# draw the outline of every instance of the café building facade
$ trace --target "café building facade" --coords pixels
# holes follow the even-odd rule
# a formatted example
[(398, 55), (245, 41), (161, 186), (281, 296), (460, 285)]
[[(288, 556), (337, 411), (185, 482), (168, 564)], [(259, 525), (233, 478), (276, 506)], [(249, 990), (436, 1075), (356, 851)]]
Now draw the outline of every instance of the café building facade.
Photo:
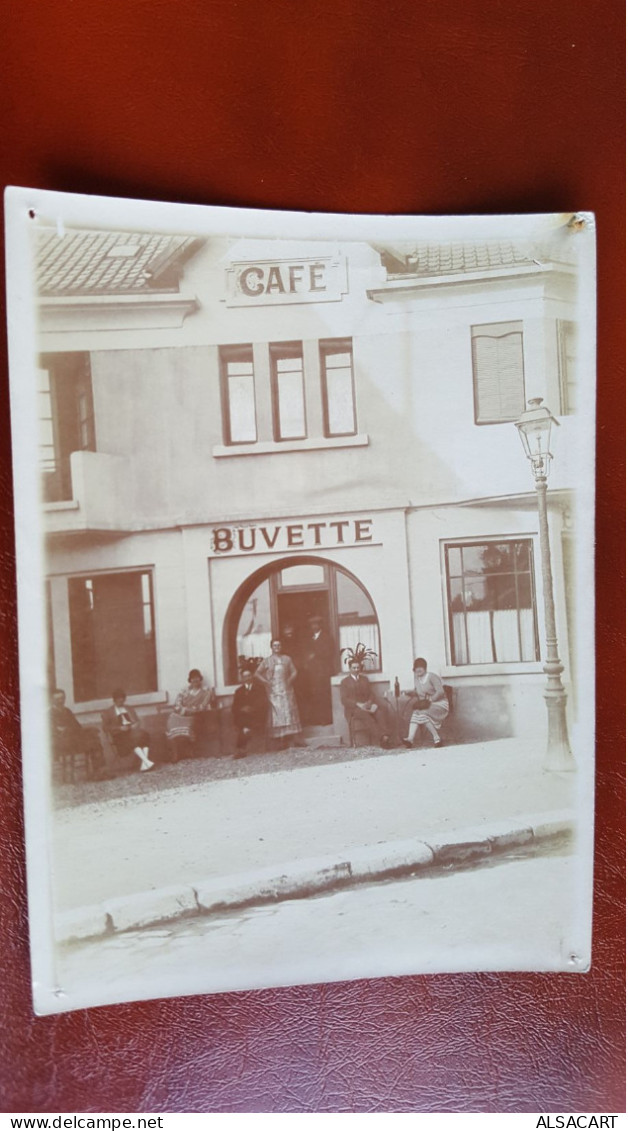
[(344, 649), (363, 643), (372, 653), (367, 672), (381, 695), (412, 685), (412, 659), (420, 654), (453, 690), (452, 740), (462, 742), (511, 735), (545, 735), (544, 626), (537, 510), (532, 479), (513, 424), (529, 397), (542, 396), (562, 425), (550, 481), (549, 514), (558, 635), (571, 711), (576, 710), (573, 584), (573, 494), (579, 458), (574, 374), (576, 277), (566, 252), (502, 240), (441, 243), (298, 242), (102, 230), (41, 229), (37, 244), (40, 453), (46, 550), (49, 683), (62, 688), (81, 721), (95, 722), (118, 685), (142, 715), (171, 703), (192, 667), (199, 667), (227, 709), (243, 660), (267, 656), (272, 638), (303, 640), (311, 615), (321, 616), (339, 657), (331, 682), (335, 723), (324, 732), (347, 738), (337, 687), (346, 670)]

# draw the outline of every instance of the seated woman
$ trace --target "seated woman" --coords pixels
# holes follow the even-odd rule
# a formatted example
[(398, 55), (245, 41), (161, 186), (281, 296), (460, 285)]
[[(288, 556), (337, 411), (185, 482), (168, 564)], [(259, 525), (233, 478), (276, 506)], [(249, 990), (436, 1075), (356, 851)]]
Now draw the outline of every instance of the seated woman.
[(215, 703), (214, 691), (204, 684), (201, 672), (197, 669), (192, 669), (188, 676), (188, 686), (180, 691), (176, 698), (173, 710), (168, 719), (166, 734), (168, 740), (172, 743), (175, 763), (181, 757), (190, 756), (197, 736), (196, 726), (201, 713), (212, 710)]
[(112, 693), (113, 705), (102, 713), (103, 729), (112, 742), (118, 755), (122, 757), (135, 753), (140, 760), (139, 771), (147, 771), (152, 769), (154, 764), (149, 757), (150, 736), (140, 725), (140, 721), (135, 709), (126, 704), (126, 693), (122, 688), (117, 688)]
[(441, 745), (439, 731), (449, 712), (449, 704), (443, 684), (437, 675), (427, 670), (427, 661), (418, 657), (413, 663), (414, 679), (413, 707), (407, 737), (401, 740), (406, 747), (412, 747), (419, 726), (425, 726), (432, 736), (435, 748)]

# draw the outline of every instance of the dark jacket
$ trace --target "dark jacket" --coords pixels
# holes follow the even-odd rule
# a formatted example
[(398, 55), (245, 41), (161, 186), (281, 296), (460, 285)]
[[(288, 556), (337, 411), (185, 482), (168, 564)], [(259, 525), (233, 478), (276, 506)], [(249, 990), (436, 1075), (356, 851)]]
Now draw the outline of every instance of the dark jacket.
[[(103, 728), (107, 734), (112, 735), (122, 731), (126, 732), (131, 728), (123, 725), (114, 705), (102, 712), (102, 722)], [(134, 726), (139, 726), (139, 718), (134, 708), (125, 704), (123, 708)]]
[(59, 707), (53, 704), (49, 713), (52, 742), (54, 754), (58, 756), (82, 751), (88, 744), (88, 737), (71, 710), (65, 706)]
[(340, 683), (340, 696), (344, 709), (346, 718), (350, 719), (357, 709), (357, 703), (374, 703), (371, 685), (368, 679), (363, 675), (359, 675), (356, 681), (350, 674)]
[(265, 690), (258, 680), (252, 679), (251, 690), (247, 691), (245, 683), (238, 687), (234, 694), (232, 705), (232, 716), (235, 727), (239, 730), (246, 727), (252, 730), (260, 730), (265, 728), (268, 711), (268, 698)]
[(315, 640), (314, 634), (309, 634), (304, 640), (301, 653), (301, 662), (303, 668), (314, 676), (326, 680), (336, 672), (336, 648), (332, 639), (328, 632), (323, 629)]

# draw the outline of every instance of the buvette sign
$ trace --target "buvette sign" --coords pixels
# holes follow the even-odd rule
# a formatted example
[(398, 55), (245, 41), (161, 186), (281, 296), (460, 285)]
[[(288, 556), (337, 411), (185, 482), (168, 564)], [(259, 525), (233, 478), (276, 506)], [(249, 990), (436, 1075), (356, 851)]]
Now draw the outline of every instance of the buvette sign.
[(340, 546), (354, 546), (374, 543), (373, 518), (352, 518), (348, 519), (307, 521), (288, 523), (253, 524), (244, 526), (226, 526), (214, 527), (211, 532), (211, 553), (215, 556), (298, 550), (330, 549)]
[(340, 301), (347, 288), (347, 276), (346, 261), (343, 257), (323, 256), (319, 258), (269, 261), (248, 261), (233, 264), (227, 271), (227, 289), (226, 302), (228, 306), (277, 304), (329, 301)]

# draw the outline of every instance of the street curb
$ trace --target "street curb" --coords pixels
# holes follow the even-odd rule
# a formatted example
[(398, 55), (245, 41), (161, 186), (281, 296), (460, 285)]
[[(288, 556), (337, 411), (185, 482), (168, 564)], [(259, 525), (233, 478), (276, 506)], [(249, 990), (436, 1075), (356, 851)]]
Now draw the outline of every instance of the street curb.
[(477, 860), (574, 832), (572, 813), (560, 812), (533, 818), (513, 829), (504, 822), (494, 823), (490, 831), (465, 830), (454, 835), (378, 843), (348, 850), (345, 860), (336, 856), (318, 857), (292, 862), (283, 867), (275, 865), (230, 877), (216, 877), (195, 883), (150, 890), (59, 913), (55, 918), (55, 938), (58, 943), (77, 942), (199, 915), (215, 914), (328, 892), (379, 880), (408, 877), (435, 868), (462, 867)]

